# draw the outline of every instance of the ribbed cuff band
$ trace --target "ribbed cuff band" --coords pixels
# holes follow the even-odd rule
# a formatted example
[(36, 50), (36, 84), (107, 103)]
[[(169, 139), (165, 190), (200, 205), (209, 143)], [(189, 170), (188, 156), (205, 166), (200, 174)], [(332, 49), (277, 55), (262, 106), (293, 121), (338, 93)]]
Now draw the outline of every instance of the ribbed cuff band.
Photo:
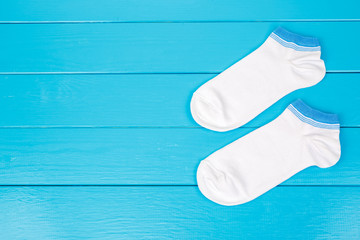
[(269, 35), (272, 38), (285, 47), (295, 49), (293, 50), (302, 51), (319, 51), (321, 50), (319, 42), (317, 38), (304, 36), (293, 33), (288, 31), (281, 27), (279, 27)]
[(340, 126), (339, 121), (337, 114), (324, 113), (313, 108), (312, 108), (299, 99), (292, 103), (287, 107), (292, 113), (302, 121), (311, 125), (315, 127), (329, 129), (339, 129)]

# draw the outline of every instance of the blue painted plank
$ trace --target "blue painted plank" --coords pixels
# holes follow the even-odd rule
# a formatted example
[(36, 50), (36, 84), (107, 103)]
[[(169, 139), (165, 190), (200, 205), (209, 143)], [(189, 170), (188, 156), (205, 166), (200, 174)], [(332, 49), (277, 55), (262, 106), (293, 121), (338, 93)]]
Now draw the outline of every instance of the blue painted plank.
[[(70, 185), (77, 184), (164, 185), (196, 185), (195, 175), (199, 162), (213, 152), (253, 130), (249, 128), (223, 133), (218, 133), (203, 129), (163, 128), (127, 128), (123, 129), (115, 128), (97, 128), (93, 129), (73, 128), (45, 129), (0, 129), (0, 185), (19, 184), (65, 184)], [(330, 168), (324, 169), (313, 167), (305, 170), (284, 183), (283, 185), (360, 185), (360, 149), (357, 145), (360, 141), (360, 128), (342, 128), (341, 132), (342, 156), (338, 164)]]
[(30, 1), (22, 0), (0, 1), (0, 21), (29, 21), (33, 22), (46, 21), (114, 21), (118, 22), (131, 21), (269, 21), (280, 20), (284, 21), (291, 20), (360, 20), (360, 15), (358, 9), (358, 1), (354, 0), (335, 1), (321, 0), (314, 1), (310, 0), (304, 0), (300, 1), (292, 0), (260, 0), (256, 1), (222, 0), (212, 0), (210, 5), (208, 0), (139, 0), (135, 1), (119, 0), (108, 0), (104, 1), (96, 0), (70, 0), (54, 1), (34, 0)]
[(0, 31), (3, 35), (0, 41), (1, 50), (0, 61), (0, 73), (67, 72), (81, 72), (142, 73), (160, 73), (220, 72), (228, 67), (257, 48), (276, 27), (280, 25), (304, 35), (313, 35), (319, 38), (322, 45), (323, 55), (328, 71), (360, 71), (360, 63), (357, 58), (360, 48), (358, 41), (360, 34), (360, 22), (289, 22), (285, 23), (273, 22), (243, 22), (241, 23), (129, 23), (107, 24), (0, 24)]
[(257, 239), (290, 239), (297, 240), (312, 239), (316, 240), (325, 239), (335, 239), (358, 240), (360, 236), (359, 226), (360, 222), (360, 187), (314, 187), (310, 188), (302, 187), (278, 187), (255, 200), (243, 205), (232, 207), (224, 207), (211, 202), (203, 197), (196, 187), (188, 187), (20, 187), (0, 187), (0, 195), (0, 224), (4, 230), (0, 232), (0, 239), (26, 239), (30, 240), (47, 239), (157, 239)]
[[(2, 114), (0, 121), (0, 126), (28, 126), (33, 127), (38, 126), (42, 127), (53, 126), (86, 126), (155, 127), (199, 127), (191, 117), (189, 106), (192, 93), (200, 86), (216, 75), (213, 74), (178, 74), (174, 75), (158, 74), (143, 75), (0, 75), (0, 107)], [(286, 107), (290, 103), (297, 98), (301, 98), (310, 105), (322, 110), (340, 114), (341, 126), (360, 126), (360, 110), (359, 106), (360, 100), (360, 74), (328, 74), (322, 82), (313, 87), (297, 91), (282, 99), (245, 126), (252, 127), (258, 127), (277, 117)]]

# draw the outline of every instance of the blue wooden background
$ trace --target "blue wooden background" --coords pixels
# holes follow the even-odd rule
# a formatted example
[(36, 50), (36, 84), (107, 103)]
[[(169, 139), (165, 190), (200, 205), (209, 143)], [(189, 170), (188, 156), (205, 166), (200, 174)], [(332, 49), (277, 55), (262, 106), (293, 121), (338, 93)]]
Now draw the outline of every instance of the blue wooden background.
[[(256, 1), (220, 0), (79, 0), (47, 1), (8, 0), (0, 2), (0, 226), (0, 239), (274, 239), (360, 239), (360, 43), (360, 4), (358, 0), (329, 1), (262, 0)], [(339, 113), (341, 121), (342, 158), (337, 165), (329, 169), (309, 168), (254, 201), (236, 207), (224, 207), (208, 201), (197, 189), (195, 175), (199, 161), (214, 151), (275, 118), (295, 98), (301, 98), (312, 106), (330, 112)], [(324, 80), (314, 87), (297, 91), (282, 99), (244, 127), (225, 133), (217, 133), (201, 128), (192, 120), (189, 110), (191, 95), (199, 86), (258, 47), (276, 26), (282, 26), (294, 32), (318, 37), (322, 45), (322, 55), (327, 67), (327, 74)]]

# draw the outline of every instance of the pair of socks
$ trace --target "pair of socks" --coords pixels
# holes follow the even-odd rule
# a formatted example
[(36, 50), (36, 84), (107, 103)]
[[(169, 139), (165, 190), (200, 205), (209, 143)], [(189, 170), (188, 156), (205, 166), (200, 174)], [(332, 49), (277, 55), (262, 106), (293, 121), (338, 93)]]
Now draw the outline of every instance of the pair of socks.
[[(278, 118), (212, 154), (201, 162), (198, 168), (197, 175), (198, 186), (201, 192), (209, 199), (221, 205), (235, 205), (247, 202), (259, 196), (309, 166), (317, 166), (323, 168), (329, 167), (337, 163), (340, 157), (339, 122), (337, 115), (321, 112), (310, 107), (300, 100), (291, 103), (287, 108)], [(251, 120), (282, 97), (295, 90), (315, 85), (322, 80), (326, 72), (324, 62), (320, 59), (321, 53), (319, 42), (316, 38), (302, 36), (288, 31), (282, 28), (277, 28), (258, 49), (200, 87), (193, 95), (191, 102), (191, 112), (195, 121), (204, 127), (212, 130), (221, 132), (238, 128)]]

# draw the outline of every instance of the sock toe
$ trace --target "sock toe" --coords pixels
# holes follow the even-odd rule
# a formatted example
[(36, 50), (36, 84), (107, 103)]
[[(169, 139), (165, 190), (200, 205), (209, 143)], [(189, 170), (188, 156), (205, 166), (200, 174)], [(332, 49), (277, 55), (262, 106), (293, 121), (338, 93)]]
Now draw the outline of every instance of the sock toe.
[(233, 193), (239, 193), (234, 187), (231, 180), (225, 173), (215, 168), (205, 160), (200, 162), (197, 172), (197, 180), (198, 186), (202, 194), (207, 198), (212, 201), (221, 205), (231, 206), (239, 204), (239, 201), (235, 201), (238, 199), (234, 199), (239, 195)]
[(190, 105), (191, 113), (195, 121), (200, 125), (211, 130), (221, 132), (230, 130), (226, 128), (220, 124), (222, 121), (220, 120), (222, 115), (221, 109), (217, 107), (205, 98), (199, 95), (195, 94), (194, 94), (191, 101)]

